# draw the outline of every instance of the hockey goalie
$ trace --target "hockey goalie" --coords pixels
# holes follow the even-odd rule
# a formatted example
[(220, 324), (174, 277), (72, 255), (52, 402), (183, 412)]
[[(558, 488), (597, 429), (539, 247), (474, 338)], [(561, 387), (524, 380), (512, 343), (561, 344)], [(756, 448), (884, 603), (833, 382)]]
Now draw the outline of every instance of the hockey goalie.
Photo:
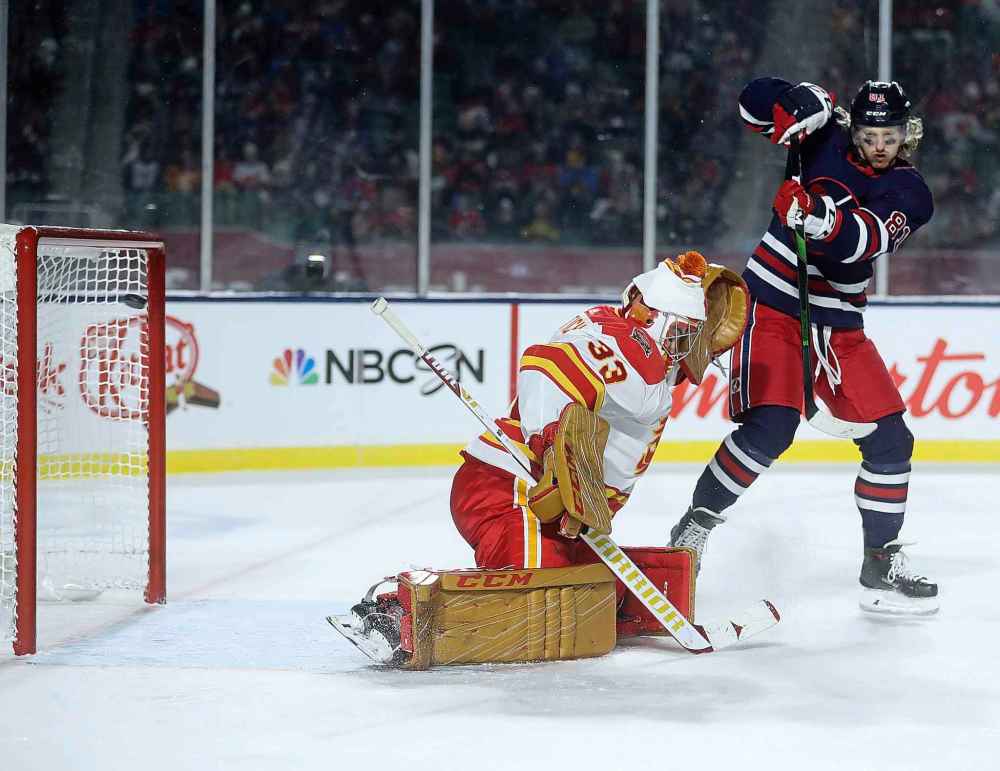
[[(346, 617), (330, 617), (329, 622), (376, 662), (413, 669), (448, 664), (556, 660), (602, 655), (613, 648), (618, 638), (640, 634), (665, 634), (664, 628), (579, 537), (584, 528), (609, 535), (615, 517), (650, 464), (669, 417), (673, 388), (685, 378), (698, 385), (710, 363), (734, 344), (746, 326), (748, 299), (745, 283), (732, 271), (707, 262), (698, 252), (687, 252), (633, 278), (623, 293), (620, 306), (596, 305), (565, 323), (548, 342), (528, 346), (520, 359), (516, 395), (508, 417), (497, 420), (498, 427), (530, 460), (531, 474), (487, 431), (462, 450), (463, 462), (452, 481), (451, 510), (456, 529), (475, 551), (475, 570), (407, 571), (376, 584)], [(694, 549), (644, 547), (622, 551), (688, 620), (694, 616)]]

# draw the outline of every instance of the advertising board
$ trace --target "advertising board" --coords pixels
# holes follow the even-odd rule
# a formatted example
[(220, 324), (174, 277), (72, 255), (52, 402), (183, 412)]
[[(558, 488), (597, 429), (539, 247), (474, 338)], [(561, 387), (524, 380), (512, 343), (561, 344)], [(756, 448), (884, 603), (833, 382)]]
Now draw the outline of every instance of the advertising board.
[[(168, 301), (168, 450), (172, 470), (457, 464), (457, 451), (480, 430), (476, 420), (392, 331), (369, 312), (367, 301)], [(917, 439), (918, 460), (1000, 461), (1000, 339), (988, 332), (1000, 317), (1000, 307), (876, 305), (866, 313), (866, 329), (877, 344), (907, 404), (909, 424)], [(558, 327), (592, 302), (456, 302), (444, 301), (394, 301), (396, 311), (423, 342), (494, 415), (504, 414), (511, 400), (518, 354), (531, 343), (548, 339)], [(672, 416), (656, 459), (697, 462), (706, 458), (733, 427), (727, 416), (728, 378), (714, 367), (698, 388), (685, 383), (676, 390)], [(804, 425), (786, 460), (841, 462), (858, 459), (853, 444), (829, 439)]]

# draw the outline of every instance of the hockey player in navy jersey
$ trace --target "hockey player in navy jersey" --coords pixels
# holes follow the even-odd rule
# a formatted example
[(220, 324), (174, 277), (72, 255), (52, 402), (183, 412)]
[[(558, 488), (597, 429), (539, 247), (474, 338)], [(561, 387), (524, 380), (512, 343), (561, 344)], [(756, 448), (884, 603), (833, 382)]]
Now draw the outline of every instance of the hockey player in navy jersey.
[(727, 519), (723, 513), (792, 444), (804, 405), (794, 227), (804, 223), (808, 259), (810, 316), (813, 325), (815, 390), (836, 417), (854, 422), (876, 422), (877, 430), (856, 442), (863, 458), (854, 487), (855, 500), (861, 515), (864, 551), (860, 576), (862, 609), (878, 612), (925, 614), (938, 610), (937, 585), (910, 569), (898, 538), (905, 512), (913, 438), (904, 421), (904, 403), (879, 353), (862, 329), (867, 289), (877, 258), (897, 251), (911, 234), (929, 221), (934, 210), (931, 192), (909, 160), (922, 135), (922, 122), (910, 114), (911, 104), (899, 84), (867, 81), (852, 100), (849, 112), (836, 106), (827, 90), (810, 83), (793, 84), (776, 78), (759, 78), (749, 83), (738, 98), (744, 124), (780, 147), (796, 139), (801, 143), (802, 177), (781, 184), (773, 201), (773, 216), (743, 275), (752, 297), (748, 326), (733, 351), (730, 385), (730, 413), (739, 427), (725, 439), (697, 482), (690, 508), (671, 531), (671, 546), (693, 546), (701, 557), (710, 530)]

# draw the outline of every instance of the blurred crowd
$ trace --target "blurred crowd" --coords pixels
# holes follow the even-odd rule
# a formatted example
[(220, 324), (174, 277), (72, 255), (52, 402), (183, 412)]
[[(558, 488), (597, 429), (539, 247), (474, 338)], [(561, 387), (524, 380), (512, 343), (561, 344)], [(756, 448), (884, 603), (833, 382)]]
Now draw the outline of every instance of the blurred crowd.
[[(953, 0), (933, 2), (922, 0), (896, 0), (893, 5), (893, 77), (901, 82), (914, 103), (914, 114), (923, 118), (925, 134), (915, 161), (935, 196), (935, 219), (917, 235), (922, 245), (940, 247), (982, 247), (1000, 234), (1000, 5), (990, 0)], [(866, 17), (865, 4), (841, 0), (830, 3), (836, 46), (823, 79), (844, 101), (850, 98), (858, 84), (845, 76), (846, 63), (863, 55), (866, 46), (856, 45), (878, 21), (870, 8)]]
[[(435, 0), (432, 173), (432, 236), (436, 240), (636, 245), (642, 234), (645, 2), (636, 0)], [(355, 244), (387, 239), (412, 240), (416, 234), (420, 76), (420, 0), (222, 1), (218, 3), (214, 175), (216, 222), (253, 228), (296, 242)], [(896, 73), (913, 96), (928, 131), (918, 161), (938, 199), (937, 243), (961, 246), (993, 235), (1000, 217), (996, 132), (1000, 126), (1000, 20), (993, 2), (898, 0), (895, 5)], [(718, 214), (739, 145), (734, 105), (741, 86), (753, 75), (770, 3), (742, 0), (720, 3), (661, 0), (658, 217), (660, 241), (710, 243), (728, 225)], [(157, 227), (197, 223), (201, 175), (202, 2), (198, 0), (133, 0), (127, 80), (130, 87), (120, 157), (125, 224)], [(58, 0), (37, 0), (12, 7), (8, 91), (8, 201), (43, 199), (50, 188), (53, 108), (64, 76), (62, 52), (75, 34)], [(829, 4), (842, 39), (861, 39), (870, 23), (855, 2)], [(829, 78), (842, 92), (857, 85), (837, 83), (840, 72), (832, 63)]]
[[(645, 24), (644, 1), (572, 2), (549, 0), (438, 0), (435, 5), (435, 47), (432, 229), (435, 240), (522, 240), (549, 243), (636, 243), (641, 239)], [(412, 238), (416, 229), (419, 117), (420, 1), (330, 0), (309, 5), (288, 1), (219, 3), (214, 176), (217, 222), (269, 229), (279, 236), (355, 243), (377, 238)], [(663, 241), (708, 237), (722, 224), (713, 214), (725, 186), (724, 169), (733, 150), (732, 102), (754, 59), (753, 31), (738, 19), (758, 3), (736, 0), (719, 13), (712, 3), (662, 2), (658, 217)], [(129, 99), (121, 162), (130, 225), (196, 222), (200, 187), (201, 3), (193, 0), (137, 1), (134, 7)], [(13, 26), (34, 56), (17, 59), (13, 77), (54, 84), (21, 107), (27, 116), (10, 171), (13, 182), (36, 196), (45, 190), (48, 114), (58, 85), (59, 49), (66, 41), (66, 25), (49, 27)]]

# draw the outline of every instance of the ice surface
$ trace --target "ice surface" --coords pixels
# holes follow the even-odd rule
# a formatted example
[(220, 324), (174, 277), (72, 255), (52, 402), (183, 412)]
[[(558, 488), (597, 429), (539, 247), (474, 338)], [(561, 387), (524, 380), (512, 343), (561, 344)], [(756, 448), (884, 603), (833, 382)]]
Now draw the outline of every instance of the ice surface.
[[(448, 512), (449, 472), (228, 475), (171, 478), (169, 485), (168, 606), (151, 608), (110, 592), (94, 603), (40, 605), (40, 655), (23, 659), (0, 657), (0, 770), (328, 769), (668, 769), (695, 762), (701, 769), (993, 769), (1000, 740), (1000, 612), (997, 608), (1000, 476), (995, 469), (918, 468), (913, 475), (905, 535), (920, 542), (909, 550), (914, 565), (942, 583), (942, 612), (930, 620), (879, 619), (857, 609), (857, 577), (861, 548), (851, 469), (778, 469), (760, 479), (710, 539), (698, 590), (698, 617), (703, 621), (766, 595), (782, 609), (782, 624), (745, 644), (717, 654), (693, 657), (666, 639), (632, 639), (602, 659), (548, 664), (457, 667), (412, 673), (375, 668), (327, 626), (323, 616), (348, 609), (377, 578), (409, 567), (467, 567), (472, 554), (454, 530)], [(618, 543), (657, 545), (684, 508), (699, 468), (653, 469), (614, 525)]]

